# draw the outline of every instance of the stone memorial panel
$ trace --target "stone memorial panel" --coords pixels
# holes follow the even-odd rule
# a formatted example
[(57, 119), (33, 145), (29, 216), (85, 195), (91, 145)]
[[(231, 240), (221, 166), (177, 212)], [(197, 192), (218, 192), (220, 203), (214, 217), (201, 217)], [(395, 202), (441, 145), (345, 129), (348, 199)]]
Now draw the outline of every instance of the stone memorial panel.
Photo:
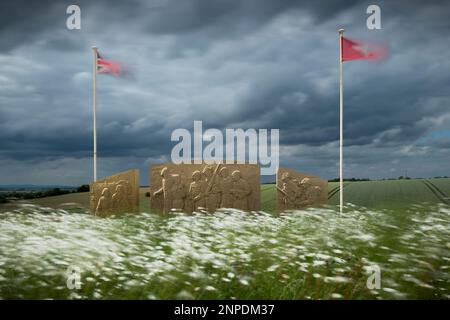
[(139, 169), (133, 169), (131, 170), (122, 172), (98, 181), (90, 185), (90, 204), (91, 212), (99, 216), (106, 216), (110, 214), (133, 211), (139, 207)]
[(326, 204), (328, 195), (328, 181), (324, 179), (308, 174), (285, 168), (279, 168), (277, 172), (277, 179), (276, 183), (277, 193), (277, 206), (278, 212), (283, 212), (287, 210), (301, 209), (306, 207)]
[(195, 211), (199, 212), (203, 211), (212, 212), (219, 208), (233, 208), (248, 211), (256, 211), (260, 209), (260, 166), (256, 164), (228, 164), (224, 163), (214, 164), (179, 164), (167, 163), (151, 167), (150, 171), (151, 191), (151, 208), (164, 213), (173, 212), (185, 212), (190, 213)]

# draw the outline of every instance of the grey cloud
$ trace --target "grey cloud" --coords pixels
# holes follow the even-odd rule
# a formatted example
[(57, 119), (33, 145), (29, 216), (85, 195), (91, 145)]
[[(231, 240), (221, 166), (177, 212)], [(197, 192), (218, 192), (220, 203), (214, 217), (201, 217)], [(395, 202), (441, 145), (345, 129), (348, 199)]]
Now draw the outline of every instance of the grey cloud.
[[(337, 177), (338, 102), (337, 27), (345, 24), (349, 37), (389, 40), (392, 56), (385, 63), (351, 62), (345, 64), (346, 173), (350, 176), (369, 177), (396, 176), (403, 165), (421, 175), (438, 175), (447, 170), (448, 142), (446, 138), (423, 139), (450, 125), (449, 101), (450, 65), (448, 58), (450, 24), (444, 13), (448, 4), (410, 2), (382, 3), (383, 27), (381, 31), (365, 30), (365, 4), (350, 1), (342, 5), (309, 1), (178, 1), (132, 2), (117, 2), (113, 4), (80, 2), (82, 9), (82, 30), (71, 32), (65, 29), (65, 2), (52, 2), (30, 7), (34, 13), (29, 19), (20, 9), (20, 4), (10, 3), (0, 13), (10, 13), (0, 24), (0, 35), (4, 40), (0, 46), (0, 114), (1, 184), (14, 180), (15, 171), (23, 169), (22, 180), (29, 182), (47, 182), (45, 175), (30, 173), (32, 166), (52, 177), (69, 169), (64, 177), (76, 183), (90, 179), (92, 139), (91, 90), (92, 44), (97, 44), (104, 55), (130, 64), (134, 72), (134, 79), (121, 79), (101, 75), (98, 79), (98, 131), (101, 174), (107, 175), (134, 165), (142, 169), (142, 182), (147, 180), (145, 168), (150, 164), (168, 159), (173, 144), (170, 140), (171, 131), (180, 127), (192, 129), (193, 120), (204, 120), (204, 128), (280, 128), (281, 164), (331, 178)], [(425, 152), (433, 154), (435, 165), (420, 166), (427, 156)]]

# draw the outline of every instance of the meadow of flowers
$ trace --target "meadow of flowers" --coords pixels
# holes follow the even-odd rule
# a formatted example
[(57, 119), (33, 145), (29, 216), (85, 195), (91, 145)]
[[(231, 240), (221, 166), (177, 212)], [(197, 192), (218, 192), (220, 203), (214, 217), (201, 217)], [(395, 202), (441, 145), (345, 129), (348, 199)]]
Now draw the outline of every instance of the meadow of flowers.
[[(213, 214), (177, 214), (165, 216), (151, 213), (132, 214), (107, 218), (96, 218), (83, 209), (68, 211), (24, 204), (18, 209), (0, 213), (0, 298), (55, 299), (336, 299), (450, 299), (450, 206), (434, 204), (413, 205), (403, 210), (375, 210), (349, 205), (341, 215), (334, 207), (291, 212), (279, 216), (262, 212), (247, 213), (234, 210), (221, 210)], [(381, 271), (381, 289), (367, 289), (368, 267), (378, 265)], [(81, 288), (72, 290), (67, 287), (68, 269), (76, 265), (81, 271)]]

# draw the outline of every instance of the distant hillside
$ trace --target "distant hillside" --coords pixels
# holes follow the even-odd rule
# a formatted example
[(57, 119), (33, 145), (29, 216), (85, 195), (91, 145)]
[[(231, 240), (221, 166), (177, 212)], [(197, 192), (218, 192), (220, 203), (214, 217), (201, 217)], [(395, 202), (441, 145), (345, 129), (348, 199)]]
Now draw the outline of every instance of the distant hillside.
[(57, 185), (40, 185), (24, 184), (8, 185), (4, 184), (6, 185), (0, 185), (0, 191), (37, 191), (48, 190), (57, 188), (62, 189), (72, 189), (77, 188), (73, 186)]

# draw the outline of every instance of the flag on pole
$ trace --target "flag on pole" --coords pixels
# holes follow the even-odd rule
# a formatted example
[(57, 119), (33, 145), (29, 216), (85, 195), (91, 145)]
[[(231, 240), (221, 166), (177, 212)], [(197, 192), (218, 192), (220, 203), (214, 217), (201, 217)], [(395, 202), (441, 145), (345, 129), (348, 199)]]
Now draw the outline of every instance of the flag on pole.
[(365, 41), (348, 39), (343, 36), (345, 29), (339, 29), (340, 45), (340, 59), (339, 63), (340, 85), (340, 118), (339, 157), (339, 179), (340, 201), (340, 212), (343, 212), (344, 196), (344, 186), (343, 182), (344, 174), (343, 168), (344, 162), (343, 160), (344, 132), (343, 128), (344, 124), (344, 111), (343, 107), (344, 103), (343, 96), (343, 61), (360, 60), (380, 60), (386, 58), (388, 54), (388, 48), (386, 44), (373, 43)]
[(97, 73), (102, 74), (112, 74), (116, 76), (118, 76), (122, 74), (123, 70), (122, 66), (119, 62), (111, 60), (107, 60), (101, 57), (98, 51), (99, 50), (96, 51), (97, 57)]
[(388, 48), (386, 44), (382, 44), (358, 40), (354, 40), (343, 37), (341, 37), (342, 47), (342, 61), (361, 60), (380, 60), (386, 58), (388, 54)]
[(116, 76), (120, 76), (124, 73), (124, 69), (121, 63), (111, 60), (107, 60), (101, 57), (98, 51), (98, 47), (92, 46), (93, 54), (93, 112), (93, 178), (95, 183), (97, 180), (97, 141), (96, 118), (96, 107), (97, 101), (96, 94), (97, 74), (112, 74)]

